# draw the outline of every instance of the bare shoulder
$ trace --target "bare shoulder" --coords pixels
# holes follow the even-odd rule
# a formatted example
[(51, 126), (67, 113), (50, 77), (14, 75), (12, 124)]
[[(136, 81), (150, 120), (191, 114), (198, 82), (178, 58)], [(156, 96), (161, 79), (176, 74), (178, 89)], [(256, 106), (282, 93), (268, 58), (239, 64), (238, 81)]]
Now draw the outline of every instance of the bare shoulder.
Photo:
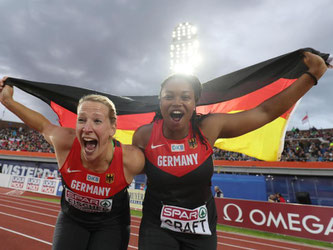
[(220, 113), (213, 113), (215, 114), (210, 114), (205, 117), (200, 123), (200, 128), (202, 131), (203, 135), (207, 138), (209, 142), (213, 145), (216, 140), (219, 136), (223, 128), (224, 124), (224, 123), (228, 118), (228, 114)]
[(135, 145), (123, 144), (122, 143), (123, 155), (127, 156), (131, 158), (131, 155), (134, 155), (135, 158), (135, 154), (143, 154), (142, 150), (136, 146)]
[(141, 149), (136, 146), (132, 145), (122, 144), (123, 154), (123, 161), (124, 167), (130, 175), (135, 175), (141, 173), (143, 170), (145, 162), (145, 159), (144, 154)]
[(70, 149), (76, 136), (75, 131), (75, 130), (71, 128), (67, 128), (54, 125), (51, 125), (46, 131), (48, 134), (49, 139), (54, 147), (59, 150), (65, 150), (65, 151)]
[(133, 140), (132, 144), (139, 147), (139, 148), (144, 149), (148, 143), (150, 138), (153, 126), (153, 124), (147, 124), (138, 128), (135, 132), (133, 136)]

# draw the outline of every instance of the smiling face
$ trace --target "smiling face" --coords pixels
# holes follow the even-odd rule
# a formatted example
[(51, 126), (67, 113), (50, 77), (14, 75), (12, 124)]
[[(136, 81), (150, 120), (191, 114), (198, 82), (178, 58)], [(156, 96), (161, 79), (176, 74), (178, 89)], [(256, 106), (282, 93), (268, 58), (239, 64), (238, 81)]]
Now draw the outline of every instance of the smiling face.
[(83, 160), (92, 161), (101, 158), (106, 157), (108, 152), (112, 137), (115, 133), (116, 127), (115, 123), (112, 124), (109, 117), (109, 108), (104, 104), (100, 102), (96, 101), (84, 101), (79, 104), (77, 114), (76, 135), (80, 143)]
[(161, 112), (164, 122), (163, 132), (166, 137), (172, 139), (177, 139), (184, 138), (188, 133), (189, 126), (189, 122), (191, 118), (195, 108), (195, 97), (193, 88), (191, 84), (184, 79), (174, 78), (167, 81), (163, 86), (161, 90), (160, 97), (160, 108)]

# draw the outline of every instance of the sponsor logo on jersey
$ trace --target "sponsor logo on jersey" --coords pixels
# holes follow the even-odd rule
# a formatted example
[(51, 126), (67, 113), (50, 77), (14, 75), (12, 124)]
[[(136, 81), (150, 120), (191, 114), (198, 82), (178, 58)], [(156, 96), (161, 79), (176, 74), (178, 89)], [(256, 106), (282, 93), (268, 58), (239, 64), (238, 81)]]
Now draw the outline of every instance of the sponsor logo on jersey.
[(87, 174), (86, 180), (91, 182), (98, 183), (100, 182), (100, 177), (89, 174)]
[(151, 149), (154, 149), (160, 147), (165, 145), (163, 144), (155, 145), (151, 144)]
[(106, 176), (106, 181), (105, 179), (106, 183), (111, 184), (114, 182), (114, 173), (110, 173), (112, 174), (108, 173)]
[(198, 207), (194, 209), (190, 209), (174, 206), (164, 205), (162, 208), (160, 217), (161, 221), (161, 227), (177, 232), (196, 234), (211, 235), (211, 232), (209, 226), (207, 209), (205, 205)]
[(65, 198), (68, 203), (72, 206), (82, 211), (87, 212), (110, 212), (112, 208), (112, 199), (103, 199), (93, 198), (86, 196), (80, 195), (72, 191), (67, 188), (66, 187), (64, 191), (65, 193)]
[(189, 146), (191, 149), (194, 149), (198, 146), (196, 138), (192, 138), (188, 140)]
[(69, 168), (67, 170), (68, 173), (74, 173), (81, 172), (81, 170), (73, 170)]
[(185, 151), (185, 149), (184, 144), (171, 144), (171, 151), (174, 152), (181, 152)]

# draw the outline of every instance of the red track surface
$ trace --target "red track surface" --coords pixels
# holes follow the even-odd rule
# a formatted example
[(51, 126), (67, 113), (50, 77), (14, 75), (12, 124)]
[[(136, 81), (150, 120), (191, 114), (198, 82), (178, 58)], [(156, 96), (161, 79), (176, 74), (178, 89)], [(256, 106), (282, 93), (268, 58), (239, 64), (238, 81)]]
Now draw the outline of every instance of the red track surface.
[[(55, 204), (50, 202), (31, 200), (20, 196), (20, 191), (15, 191), (5, 188), (0, 188), (0, 250), (28, 250), (32, 249), (37, 250), (52, 249), (52, 237), (57, 215), (60, 209), (59, 204)], [(315, 247), (282, 241), (266, 239), (238, 234), (222, 232), (218, 232), (218, 249), (267, 249), (271, 250), (278, 249), (315, 249)], [(138, 249), (137, 244), (140, 218), (132, 217), (131, 228), (131, 235), (128, 250)]]

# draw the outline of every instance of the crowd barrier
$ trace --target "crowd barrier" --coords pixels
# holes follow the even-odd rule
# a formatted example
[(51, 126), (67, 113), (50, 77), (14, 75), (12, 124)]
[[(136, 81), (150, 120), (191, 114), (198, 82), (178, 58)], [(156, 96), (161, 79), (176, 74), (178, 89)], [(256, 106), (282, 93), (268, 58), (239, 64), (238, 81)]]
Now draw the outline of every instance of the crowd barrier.
[(268, 232), (299, 237), (329, 242), (333, 242), (333, 208), (331, 207), (281, 203), (275, 203), (234, 199), (224, 198), (215, 198), (218, 216), (218, 223), (231, 226), (258, 230)]
[(0, 174), (0, 186), (19, 190), (39, 193), (49, 195), (57, 196), (61, 196), (62, 189), (61, 180), (49, 179), (45, 179), (25, 176), (21, 176), (4, 174)]
[[(62, 184), (60, 179), (55, 180), (51, 179), (45, 179), (26, 176), (21, 176), (5, 174), (0, 174), (0, 187), (12, 188), (13, 189), (32, 192), (49, 195), (54, 196), (61, 196), (62, 191), (63, 189)], [(141, 210), (144, 197), (145, 191), (137, 189), (129, 188), (128, 190), (130, 197), (130, 205), (131, 209)]]

